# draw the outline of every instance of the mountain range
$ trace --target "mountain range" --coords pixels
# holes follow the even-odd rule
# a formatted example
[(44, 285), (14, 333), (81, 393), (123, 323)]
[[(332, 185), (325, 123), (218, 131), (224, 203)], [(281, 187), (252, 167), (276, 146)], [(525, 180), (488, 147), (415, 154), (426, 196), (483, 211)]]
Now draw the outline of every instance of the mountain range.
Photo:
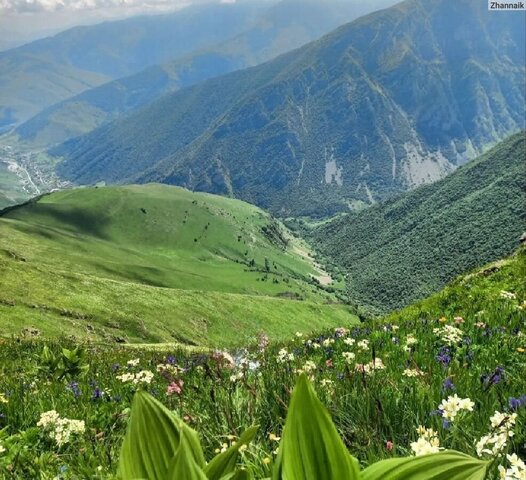
[(526, 228), (526, 132), (521, 132), (510, 137), (441, 181), (420, 188), (360, 212), (343, 215), (314, 228), (303, 230), (324, 259), (323, 264), (332, 263), (333, 276), (344, 275), (350, 298), (359, 305), (368, 306), (379, 313), (393, 310), (425, 297), (437, 291), (459, 274), (510, 254), (519, 246), (519, 241)]
[(84, 91), (117, 78), (137, 73), (147, 67), (170, 60), (199, 48), (225, 40), (247, 28), (264, 8), (268, 8), (268, 3), (260, 1), (222, 4), (196, 5), (169, 14), (140, 16), (118, 21), (111, 21), (95, 25), (75, 27), (51, 37), (40, 40), (0, 53), (0, 131), (9, 129), (37, 114), (44, 108)]
[(477, 0), (408, 0), (390, 8), (362, 17), (307, 45), (254, 68), (234, 72), (164, 96), (136, 112), (50, 150), (52, 154), (62, 159), (57, 171), (64, 177), (77, 183), (111, 182), (161, 182), (240, 198), (282, 215), (327, 215), (373, 203), (415, 187), (441, 179), (500, 140), (524, 127), (525, 21), (523, 12), (491, 12)]
[(15, 129), (19, 139), (39, 147), (61, 142), (92, 130), (96, 127), (144, 105), (165, 93), (198, 83), (207, 79), (261, 63), (318, 38), (340, 25), (371, 11), (374, 7), (387, 3), (383, 0), (365, 4), (354, 1), (328, 0), (282, 0), (260, 11), (251, 25), (243, 32), (227, 40), (180, 56), (169, 62), (152, 66), (131, 76), (120, 78), (62, 101), (45, 109)]

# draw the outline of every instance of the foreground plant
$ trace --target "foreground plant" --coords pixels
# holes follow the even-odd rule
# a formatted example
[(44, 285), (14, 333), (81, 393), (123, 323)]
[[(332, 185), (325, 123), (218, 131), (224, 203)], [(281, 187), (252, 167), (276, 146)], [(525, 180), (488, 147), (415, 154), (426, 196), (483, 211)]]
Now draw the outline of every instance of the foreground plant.
[[(482, 480), (486, 478), (489, 462), (481, 461), (456, 451), (447, 451), (415, 457), (398, 458), (381, 461), (361, 471), (358, 461), (348, 452), (329, 414), (316, 395), (306, 375), (302, 373), (298, 380), (292, 396), (272, 476), (273, 480), (430, 480)], [(131, 418), (121, 452), (119, 474), (123, 480), (145, 479), (150, 480), (227, 480), (252, 478), (252, 473), (237, 466), (240, 451), (248, 445), (256, 435), (256, 428), (248, 429), (233, 446), (206, 463), (197, 433), (155, 399), (145, 392), (138, 392), (133, 403)]]

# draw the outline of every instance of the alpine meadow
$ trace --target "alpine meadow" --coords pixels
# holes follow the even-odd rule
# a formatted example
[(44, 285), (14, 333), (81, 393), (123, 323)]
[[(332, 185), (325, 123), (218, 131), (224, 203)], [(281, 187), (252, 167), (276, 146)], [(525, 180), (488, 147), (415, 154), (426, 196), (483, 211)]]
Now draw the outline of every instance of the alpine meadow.
[(452, 0), (5, 0), (0, 2), (0, 480), (526, 480), (526, 10), (523, 3)]

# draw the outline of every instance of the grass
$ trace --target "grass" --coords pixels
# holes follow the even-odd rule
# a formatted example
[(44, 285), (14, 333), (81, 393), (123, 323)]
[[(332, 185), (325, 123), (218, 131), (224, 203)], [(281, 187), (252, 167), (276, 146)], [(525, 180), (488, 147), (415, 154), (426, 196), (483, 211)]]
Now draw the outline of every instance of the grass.
[(286, 338), (298, 330), (303, 332), (357, 320), (346, 306), (331, 304), (338, 300), (310, 278), (319, 275), (309, 257), (302, 254), (307, 249), (280, 224), (261, 210), (242, 202), (206, 194), (191, 193), (180, 188), (156, 185), (78, 189), (54, 193), (29, 204), (7, 211), (0, 219), (0, 333), (13, 334), (26, 327), (36, 327), (48, 336), (59, 332), (96, 339), (124, 338), (138, 343), (175, 341), (203, 345), (237, 345), (245, 343), (265, 328), (273, 338)]
[[(85, 356), (79, 355), (80, 365), (89, 365), (89, 371), (83, 375), (73, 369), (56, 368), (42, 352), (45, 345), (58, 356), (61, 347), (74, 345), (67, 339), (22, 339), (4, 340), (0, 349), (0, 442), (5, 451), (0, 456), (0, 474), (5, 478), (115, 478), (116, 464), (134, 392), (139, 388), (149, 391), (200, 433), (207, 458), (251, 425), (257, 424), (260, 430), (254, 443), (243, 453), (243, 463), (257, 478), (268, 477), (277, 445), (271, 434), (280, 436), (291, 391), (300, 370), (307, 371), (321, 399), (328, 407), (342, 438), (363, 467), (380, 459), (412, 454), (411, 443), (418, 439), (417, 426), (434, 429), (442, 448), (455, 449), (476, 456), (476, 442), (491, 431), (490, 418), (497, 410), (509, 418), (516, 413), (513, 437), (509, 436), (500, 454), (515, 453), (524, 457), (526, 436), (526, 405), (509, 400), (526, 394), (526, 320), (524, 275), (526, 254), (524, 249), (512, 257), (459, 278), (440, 293), (378, 322), (360, 325), (341, 324), (350, 330), (327, 330), (321, 335), (296, 337), (286, 342), (260, 342), (232, 352), (232, 361), (227, 355), (171, 347), (141, 350), (124, 346), (84, 343)], [(48, 431), (37, 426), (41, 413), (54, 409), (63, 417), (85, 421), (85, 431), (59, 448)], [(461, 411), (451, 423), (437, 411), (439, 404), (453, 394), (473, 400), (473, 411)], [(117, 376), (144, 370), (153, 372), (152, 382), (136, 384), (119, 380)], [(448, 345), (434, 330), (446, 326), (459, 328), (459, 338)], [(494, 458), (489, 478), (497, 478), (497, 464), (508, 466), (505, 454)], [(364, 374), (361, 369), (374, 359), (381, 359), (383, 366)], [(181, 392), (167, 395), (167, 385), (183, 380)], [(407, 377), (406, 371), (419, 372), (416, 377)], [(158, 365), (172, 365), (160, 373)], [(347, 361), (344, 352), (356, 355)], [(409, 337), (416, 338), (416, 343), (408, 344)]]

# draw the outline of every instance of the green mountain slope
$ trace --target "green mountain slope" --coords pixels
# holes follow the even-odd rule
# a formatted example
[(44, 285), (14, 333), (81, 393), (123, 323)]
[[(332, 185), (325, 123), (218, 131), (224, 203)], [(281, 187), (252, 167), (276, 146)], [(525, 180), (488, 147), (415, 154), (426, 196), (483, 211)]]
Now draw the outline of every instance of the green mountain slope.
[(336, 325), (354, 318), (345, 306), (331, 305), (337, 299), (310, 280), (319, 274), (306, 254), (307, 249), (266, 213), (243, 202), (205, 194), (194, 194), (176, 187), (148, 185), (139, 186), (80, 189), (54, 193), (20, 206), (5, 210), (0, 219), (0, 330), (4, 333), (16, 332), (29, 324), (48, 333), (82, 333), (104, 337), (115, 335), (138, 341), (166, 341), (174, 339), (197, 344), (239, 344), (263, 330), (276, 337), (291, 335), (297, 330), (309, 330), (327, 325)]
[(443, 180), (360, 212), (339, 217), (310, 231), (313, 243), (338, 271), (346, 274), (350, 296), (359, 304), (368, 305), (379, 311), (383, 311), (401, 307), (437, 291), (458, 274), (511, 253), (517, 246), (521, 235), (526, 229), (526, 171), (524, 167), (526, 158), (526, 133), (519, 133), (504, 141), (479, 158), (462, 167)]
[(58, 173), (73, 181), (88, 183), (103, 180), (108, 182), (153, 181), (182, 185), (192, 189), (235, 196), (280, 213), (320, 215), (345, 210), (356, 200), (369, 203), (443, 177), (453, 169), (524, 126), (525, 29), (523, 12), (500, 12), (497, 16), (477, 0), (410, 0), (361, 18), (304, 47), (255, 68), (235, 72), (165, 96), (136, 113), (55, 148), (51, 153), (64, 158)]
[(328, 0), (283, 0), (262, 11), (253, 24), (244, 32), (224, 42), (197, 51), (165, 64), (153, 66), (132, 76), (118, 79), (87, 91), (47, 108), (17, 128), (16, 133), (22, 141), (31, 143), (33, 147), (48, 146), (88, 132), (101, 125), (123, 114), (146, 104), (162, 94), (195, 84), (201, 81), (247, 67), (254, 66), (307, 43), (337, 27), (388, 2), (380, 0), (366, 4), (354, 1)]
[(149, 66), (170, 60), (199, 48), (225, 40), (242, 31), (255, 20), (257, 12), (266, 6), (264, 2), (250, 1), (231, 4), (215, 4), (191, 6), (171, 14), (143, 16), (89, 26), (75, 27), (52, 37), (36, 41), (20, 47), (0, 53), (0, 132), (30, 118), (46, 107), (116, 78), (136, 73)]
[[(512, 255), (460, 276), (450, 283), (441, 291), (429, 297), (408, 306), (383, 318), (381, 322), (388, 323), (412, 324), (410, 322), (420, 322), (424, 319), (435, 320), (441, 317), (452, 318), (460, 316), (464, 318), (475, 318), (482, 322), (490, 324), (496, 318), (502, 316), (504, 311), (515, 303), (514, 314), (519, 315), (524, 306), (519, 299), (524, 298), (526, 286), (524, 279), (526, 275), (526, 249), (523, 245)], [(508, 298), (502, 292), (512, 292), (516, 297)]]

